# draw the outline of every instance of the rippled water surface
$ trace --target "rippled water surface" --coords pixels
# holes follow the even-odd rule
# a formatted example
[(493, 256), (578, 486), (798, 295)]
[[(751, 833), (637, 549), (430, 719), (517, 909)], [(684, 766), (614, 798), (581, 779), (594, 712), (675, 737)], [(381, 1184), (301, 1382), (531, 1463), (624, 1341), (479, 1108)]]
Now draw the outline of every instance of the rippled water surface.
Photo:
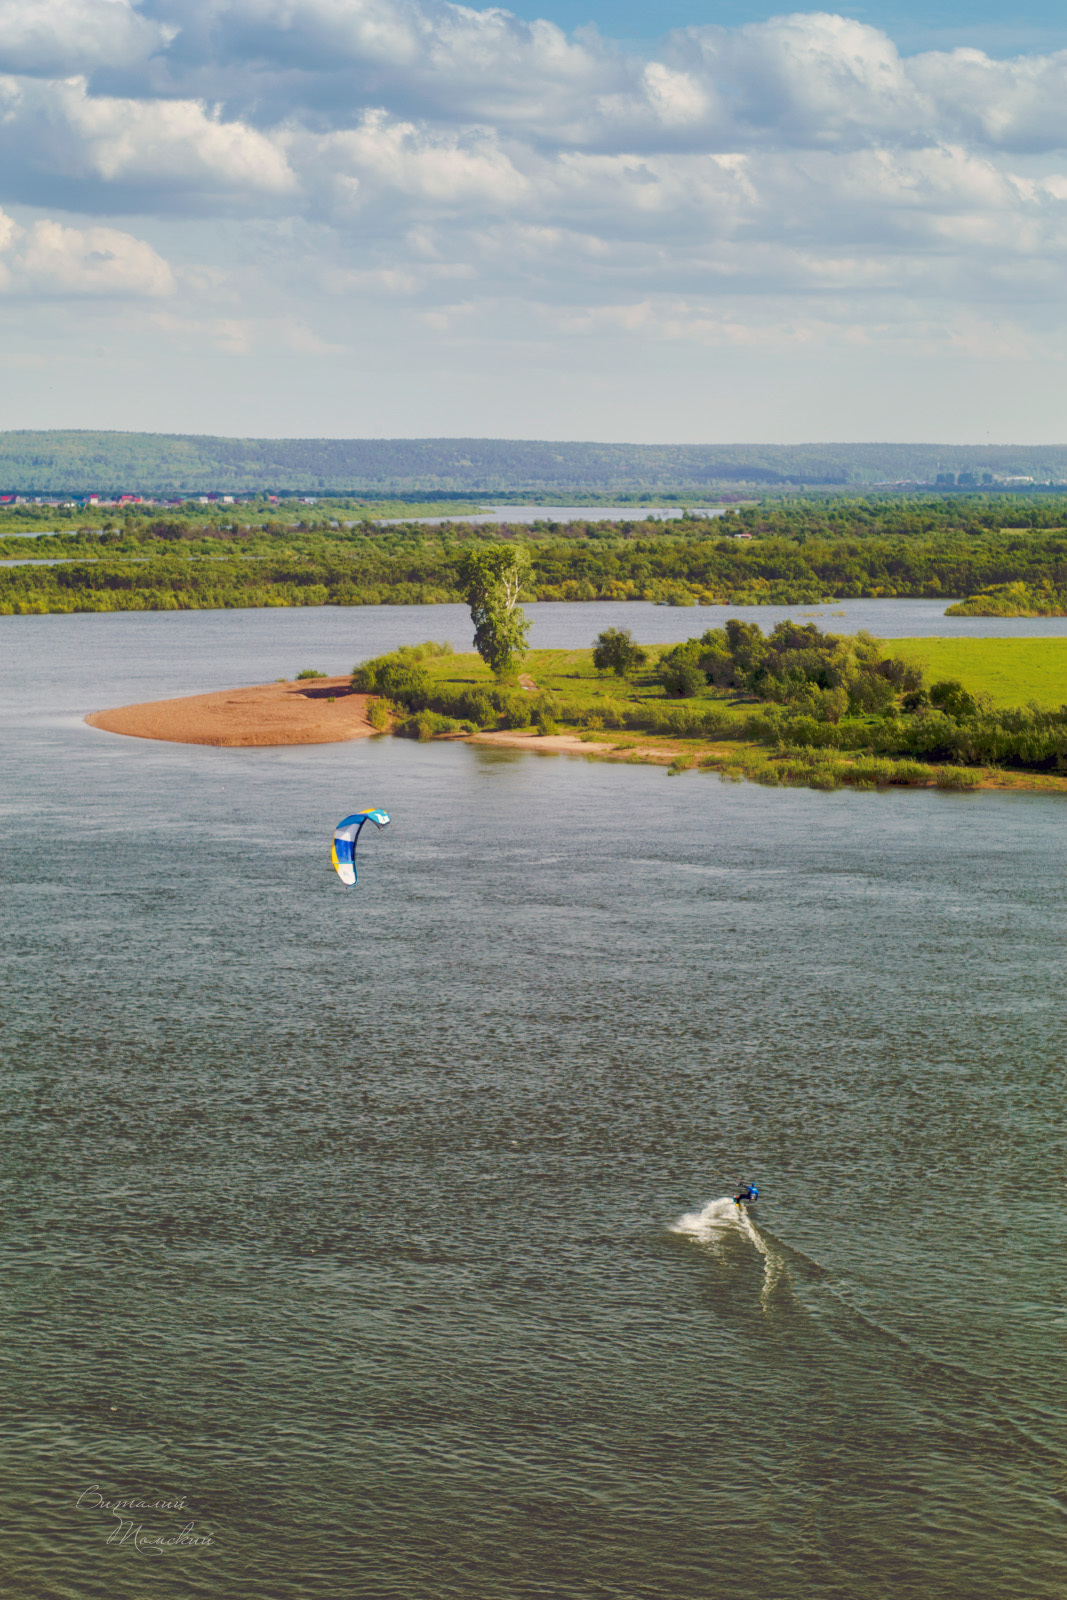
[[(4, 1593), (17, 1597), (455, 1600), (711, 1600), (734, 1592), (778, 1600), (990, 1600), (1062, 1596), (1067, 1452), (1064, 1423), (1064, 801), (1052, 796), (774, 791), (575, 759), (386, 740), (281, 751), (216, 750), (121, 739), (83, 726), (91, 707), (343, 665), (400, 639), (463, 631), (456, 608), (2, 620), (3, 1007)], [(384, 804), (394, 826), (367, 843), (355, 891), (329, 871), (329, 830), (344, 810)], [(598, 607), (538, 608), (543, 643), (585, 643)], [(758, 1180), (762, 1202), (749, 1220), (719, 1198), (740, 1173)], [(118, 1520), (101, 1501), (170, 1501)]]

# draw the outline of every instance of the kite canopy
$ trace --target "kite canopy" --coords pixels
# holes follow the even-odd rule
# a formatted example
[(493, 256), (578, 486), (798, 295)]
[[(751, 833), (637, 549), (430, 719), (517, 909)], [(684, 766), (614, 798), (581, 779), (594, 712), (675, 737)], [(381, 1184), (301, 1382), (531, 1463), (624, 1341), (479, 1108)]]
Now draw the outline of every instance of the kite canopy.
[(380, 830), (390, 822), (389, 815), (379, 808), (354, 813), (342, 819), (335, 829), (332, 848), (332, 863), (343, 883), (350, 885), (356, 884), (355, 850), (361, 829), (369, 820)]

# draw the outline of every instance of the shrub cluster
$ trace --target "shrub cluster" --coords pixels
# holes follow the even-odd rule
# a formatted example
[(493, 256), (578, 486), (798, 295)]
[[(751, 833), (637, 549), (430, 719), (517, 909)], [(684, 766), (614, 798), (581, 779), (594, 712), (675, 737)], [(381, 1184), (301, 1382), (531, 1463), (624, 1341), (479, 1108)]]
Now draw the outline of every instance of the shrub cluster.
[(477, 730), (477, 725), (468, 720), (462, 720), (430, 710), (424, 710), (397, 721), (393, 731), (399, 736), (426, 741), (442, 735), (471, 733)]
[(815, 625), (783, 621), (766, 637), (757, 624), (731, 619), (724, 628), (709, 630), (664, 654), (657, 673), (668, 695), (690, 698), (708, 683), (792, 708), (836, 724), (844, 716), (886, 712), (901, 696), (922, 690), (922, 670), (895, 658), (886, 658), (882, 643), (863, 631), (849, 637), (821, 632)]
[(1055, 587), (1047, 577), (1031, 583), (1019, 581), (993, 586), (947, 608), (946, 616), (1067, 616), (1067, 586)]
[[(740, 751), (725, 760), (712, 756), (707, 757), (699, 764), (717, 769), (726, 782), (743, 778), (769, 786), (801, 786), (830, 791), (845, 787), (867, 790), (897, 786), (948, 788), (958, 790), (974, 790), (982, 782), (980, 773), (952, 766), (937, 768), (918, 761), (887, 759), (864, 754), (848, 759), (833, 753), (780, 744), (774, 752), (759, 749)], [(678, 771), (693, 763), (684, 761), (675, 764)]]
[(625, 678), (644, 665), (646, 660), (646, 652), (635, 641), (630, 630), (610, 627), (598, 635), (594, 642), (592, 658), (594, 667), (599, 671), (610, 671), (621, 677)]
[(944, 710), (921, 710), (915, 715), (886, 721), (870, 729), (870, 742), (875, 750), (911, 755), (927, 761), (971, 766), (978, 765), (1054, 773), (1067, 773), (1067, 705), (1052, 710), (1032, 704), (1026, 707), (993, 709), (978, 704), (973, 714), (954, 716)]
[[(432, 737), (434, 732), (452, 732), (464, 723), (474, 728), (526, 727), (533, 721), (544, 697), (535, 698), (518, 690), (492, 685), (470, 689), (433, 680), (421, 663), (431, 656), (451, 653), (451, 646), (430, 643), (404, 647), (361, 664), (352, 671), (352, 687), (355, 691), (380, 695), (410, 715), (398, 724), (396, 731), (417, 737)], [(414, 727), (420, 713), (445, 719), (450, 726), (435, 728), (429, 720)]]

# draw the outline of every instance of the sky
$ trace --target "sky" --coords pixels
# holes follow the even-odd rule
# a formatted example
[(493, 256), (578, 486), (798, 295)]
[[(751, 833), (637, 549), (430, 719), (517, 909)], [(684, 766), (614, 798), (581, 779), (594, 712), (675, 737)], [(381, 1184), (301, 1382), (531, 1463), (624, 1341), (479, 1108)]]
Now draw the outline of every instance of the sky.
[(679, 442), (903, 440), (1039, 443), (1067, 441), (1067, 22), (1047, 0), (1028, 0), (1010, 13), (986, 0), (873, 0), (844, 12), (781, 12), (735, 0), (520, 0), (510, 9), (401, 0), (0, 0), (0, 428), (80, 427), (277, 436), (474, 436)]

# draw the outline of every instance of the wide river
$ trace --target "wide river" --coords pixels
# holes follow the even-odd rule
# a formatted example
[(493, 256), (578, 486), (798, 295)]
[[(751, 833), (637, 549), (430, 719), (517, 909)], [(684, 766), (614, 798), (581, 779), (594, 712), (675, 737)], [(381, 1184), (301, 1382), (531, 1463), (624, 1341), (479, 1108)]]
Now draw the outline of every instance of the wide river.
[[(283, 750), (221, 750), (123, 739), (83, 725), (91, 708), (329, 668), (408, 639), (470, 636), (459, 607), (0, 618), (3, 851), (3, 1498), (7, 1530), (0, 1593), (20, 1600), (686, 1600), (1063, 1600), (1067, 1485), (1064, 1140), (1066, 803), (1048, 795), (772, 790), (571, 758), (389, 740)], [(537, 606), (535, 643), (584, 645), (607, 621), (650, 640), (686, 637), (719, 614), (641, 606)], [(360, 845), (360, 884), (346, 891), (329, 868), (329, 833), (343, 812), (384, 805), (394, 824)], [(898, 634), (962, 630), (919, 602), (862, 602), (822, 624)], [(761, 1202), (749, 1219), (720, 1200), (739, 1175), (759, 1182)], [(979, 621), (972, 633), (1065, 630)]]

